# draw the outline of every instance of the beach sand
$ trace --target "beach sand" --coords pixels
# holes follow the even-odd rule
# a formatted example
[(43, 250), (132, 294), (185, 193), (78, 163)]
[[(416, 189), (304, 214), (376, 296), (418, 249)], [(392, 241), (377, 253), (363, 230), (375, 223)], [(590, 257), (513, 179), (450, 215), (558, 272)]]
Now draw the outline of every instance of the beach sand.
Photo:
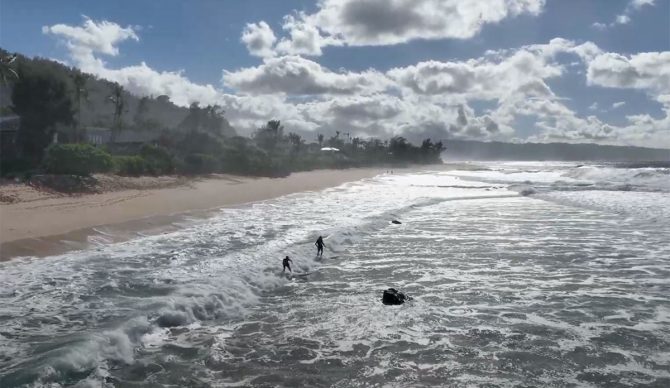
[(323, 170), (294, 173), (284, 178), (259, 178), (224, 175), (182, 182), (171, 187), (130, 189), (74, 196), (41, 192), (24, 185), (3, 185), (0, 189), (0, 195), (11, 200), (0, 205), (0, 261), (20, 256), (47, 256), (85, 248), (96, 242), (107, 243), (128, 240), (141, 234), (155, 234), (173, 230), (178, 221), (185, 218), (205, 217), (218, 208), (269, 199), (293, 193), (318, 190), (378, 175), (387, 171), (380, 168), (359, 168), (343, 170)]

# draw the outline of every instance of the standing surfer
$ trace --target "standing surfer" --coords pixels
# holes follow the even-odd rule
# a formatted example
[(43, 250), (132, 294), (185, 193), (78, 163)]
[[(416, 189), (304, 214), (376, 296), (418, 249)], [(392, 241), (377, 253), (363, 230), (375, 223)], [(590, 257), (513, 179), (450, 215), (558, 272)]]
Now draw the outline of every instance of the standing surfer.
[(323, 241), (322, 235), (321, 237), (320, 235), (315, 243), (315, 244), (317, 247), (317, 255), (323, 256), (323, 249), (325, 245)]
[(286, 268), (288, 268), (291, 273), (293, 273), (292, 272), (291, 268), (289, 264), (291, 262), (292, 264), (292, 260), (288, 257), (290, 256), (286, 256), (283, 260), (282, 262), (283, 264), (283, 268), (282, 273), (284, 273)]

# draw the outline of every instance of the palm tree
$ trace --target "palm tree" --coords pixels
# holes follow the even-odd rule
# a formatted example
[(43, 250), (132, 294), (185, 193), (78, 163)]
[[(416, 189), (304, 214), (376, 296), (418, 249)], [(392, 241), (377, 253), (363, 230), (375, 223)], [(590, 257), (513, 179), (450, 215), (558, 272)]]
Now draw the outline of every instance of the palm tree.
[(269, 120), (267, 124), (267, 128), (274, 136), (278, 138), (282, 136), (283, 136), (283, 126), (281, 126), (281, 124), (280, 120)]
[(112, 93), (108, 98), (114, 105), (113, 125), (112, 130), (111, 143), (114, 143), (118, 134), (122, 127), (122, 115), (124, 110), (125, 100), (124, 102), (123, 91), (124, 91), (122, 86), (118, 84), (114, 84), (113, 88)]
[(204, 121), (203, 126), (205, 130), (215, 135), (220, 136), (222, 135), (222, 130), (224, 122), (224, 111), (222, 107), (218, 105), (209, 105), (203, 109), (204, 117)]
[(283, 136), (283, 132), (284, 128), (279, 120), (269, 120), (266, 125), (258, 129), (254, 135), (254, 139), (259, 146), (267, 151), (271, 154), (273, 153), (278, 143), (282, 142)]
[(194, 102), (189, 106), (189, 110), (187, 115), (182, 121), (179, 125), (179, 127), (189, 131), (192, 135), (196, 133), (200, 128), (203, 117), (203, 109), (200, 107), (198, 102)]
[(300, 135), (292, 132), (288, 134), (288, 139), (290, 143), (291, 143), (293, 147), (293, 151), (296, 153), (299, 152), (301, 147), (302, 147), (303, 141)]
[(351, 139), (352, 148), (356, 151), (358, 150), (360, 145), (361, 145), (362, 141), (359, 137), (355, 137)]
[(146, 123), (146, 118), (148, 110), (149, 97), (145, 96), (138, 101), (135, 115), (133, 121), (136, 129), (140, 130), (144, 129), (143, 127)]
[(320, 148), (321, 146), (322, 148), (322, 146), (324, 139), (324, 135), (322, 134), (318, 134), (317, 136), (317, 140)]
[(0, 56), (0, 76), (4, 85), (8, 84), (11, 78), (19, 79), (19, 75), (12, 67), (17, 58), (17, 54), (13, 54), (9, 55), (4, 55)]
[(73, 76), (74, 90), (74, 96), (76, 105), (77, 113), (77, 117), (76, 121), (74, 134), (75, 142), (81, 141), (83, 136), (82, 129), (82, 118), (81, 120), (82, 112), (82, 99), (86, 100), (88, 96), (88, 91), (86, 88), (86, 84), (89, 76), (85, 74), (80, 72), (76, 72)]

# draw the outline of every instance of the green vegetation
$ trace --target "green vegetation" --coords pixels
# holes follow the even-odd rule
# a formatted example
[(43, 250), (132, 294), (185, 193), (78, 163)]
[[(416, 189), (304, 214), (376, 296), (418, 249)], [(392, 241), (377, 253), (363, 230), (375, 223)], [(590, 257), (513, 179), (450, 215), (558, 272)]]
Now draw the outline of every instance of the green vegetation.
[(21, 117), (20, 129), (18, 135), (18, 143), (24, 155), (35, 160), (41, 160), (45, 149), (52, 141), (58, 125), (68, 125), (73, 123), (74, 113), (66, 81), (62, 78), (44, 68), (24, 65), (20, 67), (18, 72), (19, 78), (13, 87), (12, 95), (13, 111)]
[(215, 156), (209, 154), (195, 153), (186, 155), (183, 161), (182, 167), (181, 169), (183, 173), (191, 175), (212, 173), (221, 171), (219, 162)]
[(141, 157), (144, 163), (144, 172), (150, 175), (163, 175), (175, 173), (175, 161), (168, 149), (159, 146), (145, 145), (141, 148), (139, 157)]
[(177, 107), (165, 96), (139, 98), (130, 94), (119, 85), (102, 80), (48, 60), (11, 55), (0, 48), (0, 58), (13, 58), (2, 61), (2, 82), (11, 92), (11, 106), (1, 106), (3, 115), (14, 114), (20, 116), (20, 124), (10, 153), (3, 145), (2, 174), (9, 175), (34, 171), (85, 176), (99, 172), (111, 172), (125, 176), (226, 173), (262, 176), (285, 176), (292, 172), (325, 168), (342, 168), (377, 165), (398, 165), (439, 162), (444, 146), (426, 139), (421, 146), (415, 146), (402, 137), (395, 137), (387, 141), (376, 139), (363, 139), (338, 131), (329, 138), (318, 132), (315, 142), (308, 142), (299, 134), (285, 129), (280, 120), (271, 120), (259, 128), (249, 137), (238, 136), (225, 118), (223, 109), (216, 105), (191, 104), (189, 108)]
[(138, 176), (145, 175), (147, 171), (145, 160), (140, 156), (114, 156), (114, 170), (118, 175), (127, 176)]
[(47, 148), (43, 164), (45, 170), (50, 173), (55, 174), (89, 175), (93, 173), (107, 172), (112, 171), (114, 164), (112, 156), (105, 151), (87, 144), (53, 144)]

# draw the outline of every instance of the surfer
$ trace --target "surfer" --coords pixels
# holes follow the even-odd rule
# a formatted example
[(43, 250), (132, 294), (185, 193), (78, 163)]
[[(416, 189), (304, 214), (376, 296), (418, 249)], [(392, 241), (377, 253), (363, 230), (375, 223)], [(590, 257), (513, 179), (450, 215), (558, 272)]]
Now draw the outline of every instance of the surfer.
[(284, 273), (287, 267), (292, 274), (291, 266), (290, 268), (289, 262), (293, 263), (292, 262), (292, 260), (288, 257), (290, 256), (286, 256), (283, 260), (282, 262), (283, 264), (283, 268), (282, 273)]
[(325, 245), (323, 241), (322, 235), (321, 237), (320, 235), (315, 243), (315, 244), (317, 247), (317, 255), (323, 256), (323, 249)]

